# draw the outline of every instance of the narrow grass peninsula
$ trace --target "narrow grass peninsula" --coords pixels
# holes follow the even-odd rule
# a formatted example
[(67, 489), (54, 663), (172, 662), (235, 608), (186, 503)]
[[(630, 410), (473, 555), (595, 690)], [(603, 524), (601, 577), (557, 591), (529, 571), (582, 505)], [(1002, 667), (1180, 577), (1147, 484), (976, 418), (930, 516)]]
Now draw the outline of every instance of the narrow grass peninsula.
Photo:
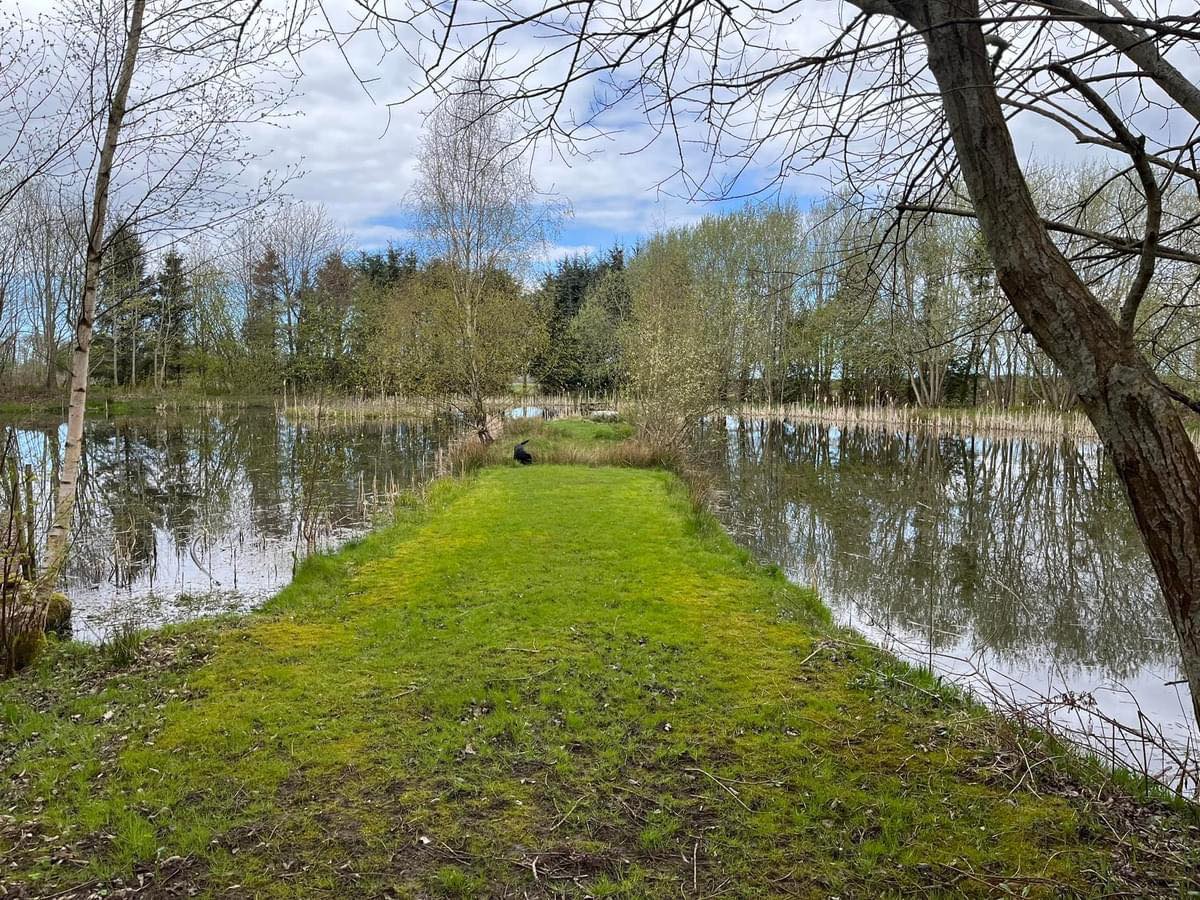
[[(1195, 877), (1195, 831), (1184, 813), (1154, 803), (1137, 805), (1021, 757), (988, 714), (831, 626), (818, 598), (750, 560), (693, 504), (679, 479), (663, 470), (538, 463), (526, 468), (503, 464), (438, 482), (398, 511), (395, 521), (336, 555), (308, 560), (293, 583), (258, 614), (154, 633), (122, 666), (95, 650), (60, 644), (31, 672), (0, 686), (0, 895), (11, 897), (582, 897), (1185, 896)], [(611, 426), (571, 425), (532, 441), (535, 457), (568, 439), (618, 440)]]

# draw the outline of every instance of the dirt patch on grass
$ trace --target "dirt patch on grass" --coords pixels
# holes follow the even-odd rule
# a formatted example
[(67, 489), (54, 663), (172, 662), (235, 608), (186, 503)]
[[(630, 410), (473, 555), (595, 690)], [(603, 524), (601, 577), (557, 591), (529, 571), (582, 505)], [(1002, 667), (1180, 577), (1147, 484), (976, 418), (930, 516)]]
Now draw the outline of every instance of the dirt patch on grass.
[[(106, 880), (89, 880), (72, 887), (43, 890), (38, 884), (6, 884), (0, 879), (0, 899), (11, 900), (107, 900), (111, 898), (138, 898), (142, 900), (163, 900), (194, 897), (203, 891), (207, 881), (207, 866), (195, 858), (169, 857), (155, 864), (137, 863), (130, 875)], [(61, 865), (68, 866), (73, 861), (65, 859)], [(69, 881), (69, 875), (61, 880)]]

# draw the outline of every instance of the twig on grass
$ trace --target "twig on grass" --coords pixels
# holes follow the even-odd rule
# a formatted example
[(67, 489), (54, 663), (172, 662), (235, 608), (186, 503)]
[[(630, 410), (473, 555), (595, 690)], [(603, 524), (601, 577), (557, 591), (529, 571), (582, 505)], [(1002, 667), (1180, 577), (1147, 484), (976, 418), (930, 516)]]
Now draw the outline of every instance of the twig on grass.
[(552, 832), (558, 829), (567, 819), (571, 814), (577, 808), (584, 798), (585, 797), (581, 795), (556, 822), (548, 831)]
[(798, 667), (802, 667), (827, 647), (826, 642), (824, 641), (819, 641), (815, 649), (798, 664)]
[(731, 788), (715, 775), (701, 768), (695, 767), (685, 767), (684, 771), (697, 772), (706, 776), (728, 793), (748, 812), (752, 812), (749, 806), (743, 801), (735, 790)]

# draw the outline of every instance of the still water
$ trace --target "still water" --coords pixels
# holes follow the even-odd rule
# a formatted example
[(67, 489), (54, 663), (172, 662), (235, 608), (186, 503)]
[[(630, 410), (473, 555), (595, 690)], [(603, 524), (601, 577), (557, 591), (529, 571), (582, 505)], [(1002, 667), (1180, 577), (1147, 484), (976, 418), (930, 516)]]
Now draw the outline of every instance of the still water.
[[(193, 413), (92, 421), (87, 425), (76, 533), (64, 587), (73, 604), (73, 637), (95, 642), (125, 623), (144, 626), (253, 607), (290, 581), (296, 563), (314, 551), (330, 549), (369, 529), (389, 504), (392, 495), (430, 477), (438, 449), (444, 445), (450, 429), (443, 423), (395, 422), (312, 427), (295, 424), (267, 409), (246, 408), (213, 414)], [(57, 426), (18, 429), (21, 455), (45, 473), (61, 435)]]
[(1170, 773), (1172, 763), (1141, 743), (1122, 736), (1105, 717), (1136, 727), (1146, 725), (1195, 757), (1196, 736), (1179, 665), (1176, 646), (1156, 582), (1117, 479), (1098, 444), (1024, 439), (942, 436), (804, 423), (731, 419), (710, 423), (703, 444), (723, 489), (722, 518), (738, 541), (800, 583), (814, 586), (839, 621), (915, 663), (967, 685), (1003, 706), (1047, 714), (1064, 727), (1090, 732), (1095, 749), (1125, 758), (1147, 756), (1148, 768)]
[[(837, 619), (901, 655), (1011, 705), (1047, 710), (1062, 724), (1094, 732), (1097, 747), (1131, 761), (1148, 749), (1118, 738), (1093, 712), (1134, 725), (1147, 723), (1179, 747), (1197, 742), (1175, 649), (1157, 586), (1115, 477), (1097, 444), (904, 433), (771, 421), (728, 419), (708, 423), (700, 445), (723, 488), (722, 517), (738, 541), (803, 584), (814, 585)], [(371, 422), (315, 427), (295, 424), (267, 409), (248, 409), (95, 421), (88, 425), (78, 533), (67, 577), (77, 639), (97, 640), (124, 622), (147, 625), (253, 606), (288, 582), (298, 559), (364, 532), (383, 514), (393, 493), (428, 478), (451, 430), (447, 422)], [(36, 463), (54, 456), (59, 429), (21, 428), (21, 455)], [(1169, 762), (1148, 760), (1165, 772)]]

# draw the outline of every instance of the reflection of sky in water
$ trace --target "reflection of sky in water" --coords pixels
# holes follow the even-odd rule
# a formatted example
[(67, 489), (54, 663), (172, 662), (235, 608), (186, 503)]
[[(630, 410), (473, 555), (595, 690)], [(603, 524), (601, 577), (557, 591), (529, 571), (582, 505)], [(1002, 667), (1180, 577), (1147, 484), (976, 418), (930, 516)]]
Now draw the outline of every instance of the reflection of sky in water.
[[(722, 516), (739, 541), (801, 583), (815, 586), (838, 620), (900, 655), (980, 688), (986, 679), (1018, 705), (1066, 691), (1093, 695), (1101, 712), (1136, 723), (1139, 709), (1177, 743), (1196, 742), (1186, 686), (1166, 684), (1181, 677), (1176, 646), (1154, 577), (1117, 481), (1098, 445), (904, 434), (820, 425), (728, 419), (704, 439), (728, 495)], [(1078, 727), (1077, 713), (1062, 713)]]
[[(909, 659), (970, 682), (978, 669), (1019, 702), (1067, 690), (1094, 695), (1102, 710), (1131, 721), (1140, 708), (1178, 742), (1189, 733), (1190, 711), (1184, 686), (1164, 684), (1179, 678), (1175, 642), (1120, 486), (1095, 445), (902, 434), (807, 424), (730, 421), (704, 441), (727, 492), (726, 524), (740, 541), (802, 583), (815, 585), (837, 619)], [(389, 493), (426, 478), (447, 431), (441, 426), (417, 423), (370, 423), (317, 428), (295, 426), (267, 410), (243, 410), (89, 422), (79, 511), (81, 523), (68, 573), (77, 637), (95, 641), (121, 621), (149, 625), (253, 606), (289, 582), (295, 560), (366, 530)], [(39, 466), (59, 430), (20, 430), (22, 456)]]
[[(295, 425), (266, 410), (241, 410), (217, 415), (187, 414), (89, 423), (85, 441), (85, 471), (78, 510), (80, 523), (67, 573), (67, 591), (74, 603), (73, 632), (81, 640), (99, 640), (118, 623), (156, 624), (251, 607), (271, 595), (290, 580), (295, 563), (313, 550), (329, 549), (366, 530), (394, 492), (426, 478), (445, 433), (441, 426), (409, 422), (357, 424), (315, 428)], [(58, 432), (53, 429), (19, 431), (23, 456), (38, 465)]]

